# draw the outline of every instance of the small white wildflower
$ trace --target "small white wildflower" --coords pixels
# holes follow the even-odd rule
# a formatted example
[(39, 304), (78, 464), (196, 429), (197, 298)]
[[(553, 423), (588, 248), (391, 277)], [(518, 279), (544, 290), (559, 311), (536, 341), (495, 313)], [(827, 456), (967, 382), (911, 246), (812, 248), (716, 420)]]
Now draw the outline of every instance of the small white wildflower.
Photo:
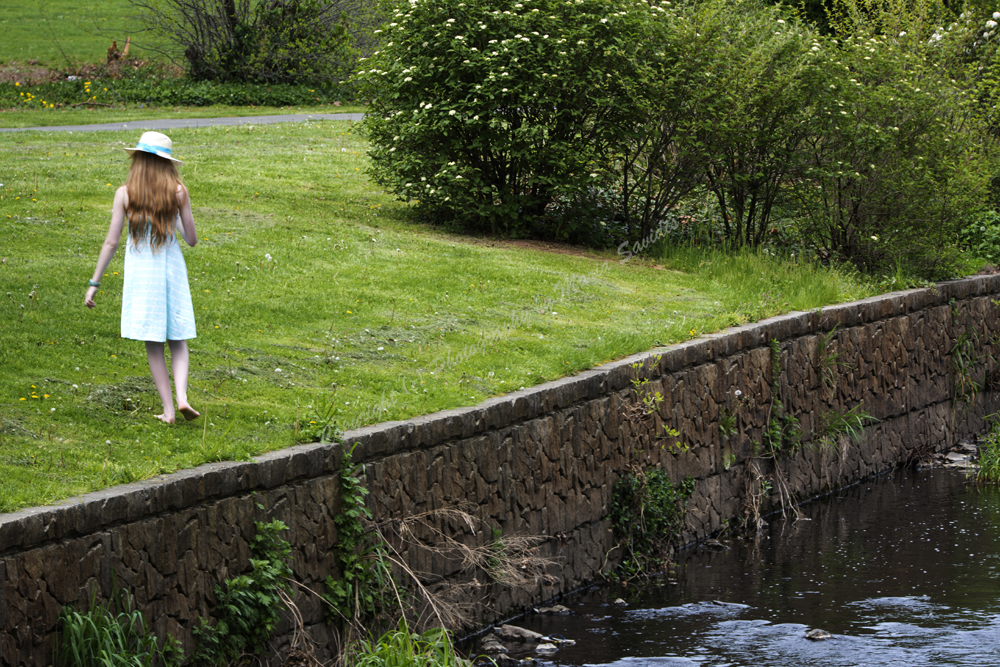
[(906, 36), (907, 33), (905, 31), (901, 31), (898, 36), (901, 38)]
[(736, 397), (740, 397), (742, 395), (742, 391), (737, 389), (738, 390), (735, 390), (734, 394)]
[(997, 21), (992, 20), (988, 20), (985, 24), (987, 28), (991, 28), (991, 29), (997, 26), (998, 25)]
[(452, 116), (456, 115), (456, 110), (452, 109), (453, 110), (449, 110), (448, 115), (450, 116)]
[(404, 82), (408, 82), (412, 81), (412, 77), (408, 77), (410, 76), (404, 78)]

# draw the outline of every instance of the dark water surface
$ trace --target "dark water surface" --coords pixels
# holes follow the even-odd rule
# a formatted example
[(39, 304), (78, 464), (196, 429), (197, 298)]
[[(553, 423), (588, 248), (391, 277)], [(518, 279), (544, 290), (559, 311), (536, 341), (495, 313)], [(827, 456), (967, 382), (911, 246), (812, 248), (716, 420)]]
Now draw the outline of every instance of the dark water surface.
[[(617, 667), (718, 666), (855, 666), (1000, 665), (1000, 541), (1000, 493), (969, 485), (963, 472), (939, 469), (926, 471), (902, 471), (871, 480), (801, 507), (806, 520), (794, 522), (776, 518), (758, 548), (734, 541), (730, 550), (716, 553), (699, 547), (680, 553), (675, 583), (625, 591), (605, 586), (563, 601), (574, 613), (561, 617), (534, 615), (515, 623), (547, 634), (557, 633), (578, 642), (541, 661), (561, 665), (613, 665)], [(821, 627), (835, 637), (816, 642), (804, 638), (807, 630)], [(619, 595), (628, 601), (627, 607), (610, 604)]]

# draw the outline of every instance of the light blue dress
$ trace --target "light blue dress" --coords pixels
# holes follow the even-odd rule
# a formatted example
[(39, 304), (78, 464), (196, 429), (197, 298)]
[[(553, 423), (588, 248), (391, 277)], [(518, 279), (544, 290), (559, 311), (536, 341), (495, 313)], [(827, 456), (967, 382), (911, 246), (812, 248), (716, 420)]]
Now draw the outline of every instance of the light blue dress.
[(121, 323), (121, 337), (130, 339), (158, 342), (192, 339), (196, 337), (195, 321), (185, 262), (178, 243), (176, 229), (164, 245), (154, 250), (150, 248), (148, 237), (135, 243), (129, 234), (125, 252)]

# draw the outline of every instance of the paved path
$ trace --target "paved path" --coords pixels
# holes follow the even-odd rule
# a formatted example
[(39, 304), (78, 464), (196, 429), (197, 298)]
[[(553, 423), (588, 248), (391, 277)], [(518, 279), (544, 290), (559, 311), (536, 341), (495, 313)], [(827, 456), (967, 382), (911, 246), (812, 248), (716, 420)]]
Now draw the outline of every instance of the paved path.
[(365, 115), (361, 113), (342, 113), (338, 114), (299, 114), (189, 119), (138, 120), (125, 122), (79, 125), (31, 127), (19, 128), (0, 128), (0, 132), (40, 131), (45, 132), (67, 131), (76, 132), (137, 130), (160, 130), (182, 128), (193, 128), (217, 126), (235, 126), (248, 124), (253, 125), (286, 122), (304, 122), (318, 120), (361, 121)]

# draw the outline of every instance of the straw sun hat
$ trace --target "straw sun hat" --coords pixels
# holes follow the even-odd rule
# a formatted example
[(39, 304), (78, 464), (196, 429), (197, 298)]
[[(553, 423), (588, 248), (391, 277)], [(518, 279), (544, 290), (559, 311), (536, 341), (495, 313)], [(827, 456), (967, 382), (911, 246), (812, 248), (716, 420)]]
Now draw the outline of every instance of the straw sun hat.
[(138, 151), (153, 154), (174, 162), (181, 163), (182, 161), (171, 156), (172, 148), (172, 143), (169, 137), (161, 133), (149, 131), (142, 134), (135, 148), (125, 148), (124, 150), (131, 155)]

